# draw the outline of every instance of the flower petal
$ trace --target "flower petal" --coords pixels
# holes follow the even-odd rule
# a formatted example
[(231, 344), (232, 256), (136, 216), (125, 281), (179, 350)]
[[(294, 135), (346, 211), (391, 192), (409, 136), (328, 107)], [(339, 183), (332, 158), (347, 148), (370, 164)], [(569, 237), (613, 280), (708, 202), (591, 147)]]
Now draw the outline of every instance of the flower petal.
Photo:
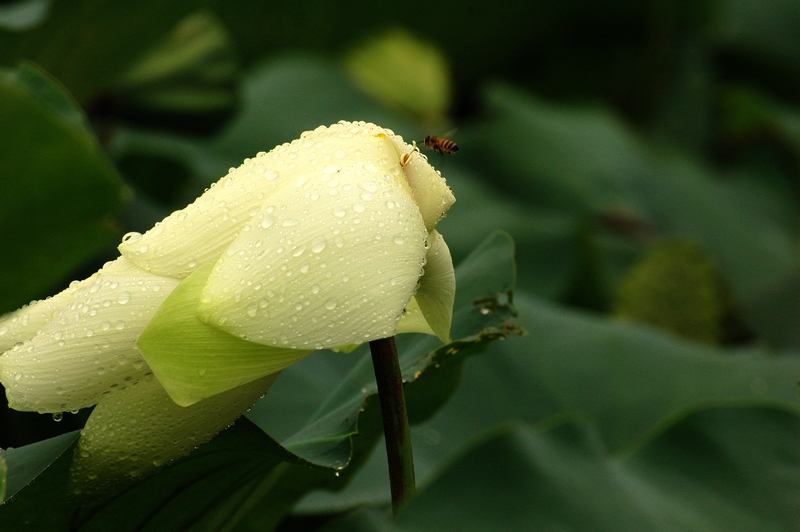
[(428, 324), (442, 342), (446, 343), (450, 342), (450, 333), (456, 286), (454, 269), (449, 249), (441, 235), (435, 229), (428, 238), (429, 247), (426, 257), (426, 262), (419, 286), (415, 294), (415, 299)]
[[(301, 176), (307, 169), (315, 167), (322, 169), (358, 151), (362, 139), (381, 135), (392, 149), (391, 162), (398, 162), (400, 154), (411, 152), (411, 147), (389, 130), (368, 123), (343, 121), (329, 127), (321, 127), (306, 133), (292, 143), (279, 146), (268, 153), (262, 152), (233, 169), (189, 206), (173, 213), (144, 234), (128, 233), (119, 247), (121, 254), (144, 270), (160, 275), (183, 278), (202, 265), (217, 260), (242, 229), (245, 223), (257, 213), (267, 197)], [(433, 194), (433, 179), (444, 182), (427, 163), (417, 161), (408, 168), (414, 178), (423, 199)], [(440, 214), (430, 215), (438, 221)]]
[(210, 398), (189, 407), (183, 407), (176, 405), (152, 375), (133, 386), (103, 399), (94, 410), (87, 422), (75, 451), (71, 474), (72, 493), (82, 498), (106, 495), (108, 491), (127, 481), (134, 480), (166, 463), (190, 452), (230, 424), (265, 393), (277, 377), (277, 373)]
[(415, 150), (408, 159), (407, 164), (403, 167), (405, 175), (410, 186), (415, 200), (422, 215), (427, 231), (432, 231), (436, 225), (445, 215), (455, 201), (455, 197), (443, 178), (428, 162), (427, 157)]
[(261, 212), (251, 220), (216, 265), (204, 290), (198, 313), (201, 318), (229, 333), (257, 343), (301, 349), (317, 349), (360, 343), (393, 335), (399, 318), (415, 289), (425, 254), (424, 243), (427, 233), (419, 211), (410, 193), (393, 146), (381, 137), (359, 137), (357, 145), (340, 144), (338, 139), (330, 139), (330, 150), (343, 146), (333, 162), (304, 170), (291, 185), (281, 189), (269, 198)]
[(121, 254), (142, 269), (159, 275), (182, 278), (187, 276), (198, 267), (216, 260), (230, 243), (235, 239), (245, 222), (257, 212), (266, 197), (271, 194), (285, 182), (274, 165), (270, 164), (268, 156), (262, 152), (254, 158), (247, 159), (236, 169), (232, 168), (226, 176), (214, 184), (193, 203), (181, 210), (172, 213), (144, 234), (134, 233), (126, 234), (118, 248)]
[(31, 339), (0, 356), (0, 380), (5, 387), (10, 406), (14, 409), (53, 413), (78, 409), (95, 404), (104, 395), (123, 388), (144, 377), (150, 371), (135, 345), (135, 340), (163, 301), (178, 284), (177, 280), (147, 274), (120, 257), (83, 282), (66, 298), (59, 298), (66, 306)]
[(417, 302), (415, 297), (412, 297), (397, 325), (396, 334), (413, 333), (421, 333), (436, 336), (436, 334), (430, 326), (424, 316)]
[(440, 234), (434, 230), (429, 237), (428, 242), (429, 247), (426, 257), (426, 262), (423, 275), (420, 280), (418, 289), (406, 308), (397, 328), (397, 334), (413, 332), (436, 335), (443, 343), (448, 343), (452, 319), (452, 315), (455, 296), (455, 274), (449, 249)]
[(74, 280), (69, 287), (58, 294), (43, 300), (33, 302), (12, 313), (6, 314), (0, 318), (0, 354), (17, 344), (31, 339), (41, 330), (43, 326), (66, 307), (77, 290), (86, 286), (91, 282), (91, 278), (79, 282)]
[(310, 354), (312, 350), (298, 350), (268, 346), (245, 341), (199, 320), (196, 311), (203, 287), (206, 283), (212, 268), (210, 264), (196, 271), (181, 283), (159, 309), (138, 340), (138, 345), (151, 369), (174, 401), (181, 406), (188, 406), (204, 399), (281, 370)]

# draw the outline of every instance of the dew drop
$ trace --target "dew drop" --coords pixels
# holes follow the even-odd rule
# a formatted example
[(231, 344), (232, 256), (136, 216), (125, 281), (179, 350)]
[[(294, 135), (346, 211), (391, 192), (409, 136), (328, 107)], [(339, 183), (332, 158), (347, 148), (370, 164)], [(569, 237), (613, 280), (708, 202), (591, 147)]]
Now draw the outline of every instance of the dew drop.
[(291, 218), (287, 218), (285, 219), (284, 219), (281, 225), (284, 227), (289, 227), (297, 225), (300, 222), (296, 219)]
[(55, 422), (60, 422), (63, 418), (63, 414), (62, 412), (52, 413), (52, 417)]
[(371, 193), (375, 193), (378, 189), (378, 185), (375, 183), (371, 181), (366, 181), (358, 184), (359, 187), (367, 192)]
[(356, 204), (353, 206), (353, 210), (357, 213), (363, 213), (366, 209), (366, 207), (362, 204)]
[(338, 165), (334, 164), (329, 164), (323, 169), (323, 173), (330, 175), (334, 174), (340, 171), (340, 167)]
[(334, 240), (335, 245), (340, 248), (341, 248), (344, 246), (344, 242), (342, 238), (337, 236)]
[(270, 227), (275, 223), (276, 219), (273, 215), (268, 215), (264, 217), (264, 218), (261, 222), (261, 227), (265, 229)]
[(124, 291), (119, 294), (117, 301), (117, 303), (121, 304), (125, 304), (129, 302), (130, 300), (131, 295), (128, 291)]
[(129, 232), (124, 235), (122, 241), (124, 243), (134, 243), (141, 239), (142, 238), (142, 234), (137, 232)]
[(396, 235), (393, 239), (394, 243), (400, 245), (404, 244), (404, 238), (400, 235)]
[(332, 310), (336, 308), (338, 301), (332, 298), (327, 300), (325, 304), (325, 308), (328, 310)]
[(319, 236), (314, 238), (311, 244), (311, 251), (315, 253), (319, 253), (325, 248), (326, 244), (326, 240), (323, 236)]

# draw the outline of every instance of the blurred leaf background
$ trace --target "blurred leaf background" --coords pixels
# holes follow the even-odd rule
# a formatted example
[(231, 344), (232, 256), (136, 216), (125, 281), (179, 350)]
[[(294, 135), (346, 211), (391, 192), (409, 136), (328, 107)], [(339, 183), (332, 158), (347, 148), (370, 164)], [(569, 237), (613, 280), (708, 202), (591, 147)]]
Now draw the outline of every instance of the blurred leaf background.
[[(297, 137), (305, 130), (344, 119), (373, 121), (412, 140), (451, 132), (461, 151), (444, 159), (426, 152), (453, 189), (458, 201), (440, 227), (457, 263), (499, 228), (516, 241), (518, 320), (529, 336), (511, 338), (465, 363), (461, 385), (443, 409), (414, 428), (420, 493), (397, 523), (385, 519), (388, 487), (381, 445), (343, 491), (310, 491), (280, 526), (284, 529), (336, 529), (800, 530), (800, 401), (800, 257), (798, 253), (798, 179), (800, 175), (800, 4), (794, 0), (636, 0), (538, 2), (447, 0), (412, 6), (407, 3), (317, 0), (300, 3), (189, 1), (27, 0), (0, 5), (0, 313), (54, 293), (116, 255), (115, 245), (126, 231), (141, 231), (191, 200), (243, 159)], [(46, 417), (0, 410), (0, 447), (20, 446), (81, 425), (84, 415), (68, 416), (58, 426)], [(315, 411), (314, 395), (293, 386), (289, 371), (270, 393), (293, 405), (274, 412), (273, 436)], [(320, 390), (332, 390), (340, 373), (316, 376)], [(262, 522), (248, 513), (235, 526), (258, 528)], [(306, 364), (297, 373), (320, 371)]]

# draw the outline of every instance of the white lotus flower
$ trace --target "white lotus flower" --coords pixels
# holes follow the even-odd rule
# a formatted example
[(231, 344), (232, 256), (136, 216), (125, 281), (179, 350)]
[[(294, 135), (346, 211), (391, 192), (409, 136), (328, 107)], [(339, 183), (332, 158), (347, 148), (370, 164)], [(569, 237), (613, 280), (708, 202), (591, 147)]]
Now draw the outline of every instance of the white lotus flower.
[(75, 456), (73, 477), (80, 487), (88, 479), (116, 481), (121, 474), (135, 477), (186, 453), (228, 425), (264, 393), (282, 369), (320, 348), (348, 350), (354, 345), (402, 332), (425, 332), (448, 340), (455, 288), (453, 268), (447, 246), (434, 228), (455, 200), (445, 182), (421, 154), (390, 131), (368, 123), (341, 123), (302, 134), (301, 138), (245, 161), (183, 210), (172, 213), (145, 234), (128, 233), (119, 247), (121, 256), (84, 281), (76, 282), (55, 297), (33, 303), (0, 321), (0, 378), (12, 408), (47, 413), (71, 411), (97, 404), (84, 429)]

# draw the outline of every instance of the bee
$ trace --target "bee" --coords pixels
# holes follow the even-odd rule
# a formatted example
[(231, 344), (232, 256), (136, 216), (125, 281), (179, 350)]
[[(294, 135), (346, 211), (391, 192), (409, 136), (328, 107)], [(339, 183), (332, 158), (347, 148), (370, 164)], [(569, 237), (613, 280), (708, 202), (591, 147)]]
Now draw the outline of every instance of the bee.
[(434, 136), (426, 136), (423, 142), (425, 147), (432, 150), (443, 157), (446, 154), (452, 155), (459, 150), (458, 145), (454, 142), (445, 138)]

